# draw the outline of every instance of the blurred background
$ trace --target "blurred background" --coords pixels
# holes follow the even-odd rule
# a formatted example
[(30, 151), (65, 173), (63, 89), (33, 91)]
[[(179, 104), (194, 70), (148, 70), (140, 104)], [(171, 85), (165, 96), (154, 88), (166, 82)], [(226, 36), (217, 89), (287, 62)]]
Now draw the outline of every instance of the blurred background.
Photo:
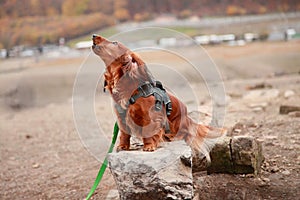
[[(148, 0), (141, 1), (129, 0), (22, 0), (0, 0), (0, 173), (0, 199), (74, 199), (82, 199), (87, 193), (97, 172), (99, 164), (83, 147), (77, 134), (73, 119), (72, 104), (73, 85), (78, 71), (83, 63), (96, 66), (102, 62), (91, 53), (91, 35), (95, 33), (108, 37), (137, 28), (150, 27), (168, 28), (191, 37), (195, 43), (201, 45), (210, 57), (217, 66), (224, 81), (226, 92), (226, 105), (227, 113), (224, 125), (231, 130), (229, 134), (250, 134), (262, 140), (266, 150), (266, 159), (263, 174), (264, 179), (256, 180), (248, 180), (243, 184), (239, 178), (233, 183), (237, 185), (238, 191), (245, 191), (250, 199), (296, 199), (299, 194), (299, 168), (300, 158), (296, 153), (300, 151), (299, 132), (299, 114), (279, 115), (279, 106), (284, 105), (299, 106), (300, 98), (300, 2), (296, 0)], [(211, 113), (211, 99), (202, 79), (198, 80), (191, 69), (170, 55), (142, 52), (142, 56), (145, 60), (159, 63), (163, 60), (166, 66), (170, 66), (188, 78), (198, 98), (184, 100), (188, 106), (196, 103), (201, 105), (201, 111)], [(174, 49), (181, 49), (192, 56), (200, 66), (202, 57), (198, 57), (195, 47), (190, 41), (169, 36), (140, 32), (149, 36), (135, 44), (129, 37), (124, 39), (127, 46), (133, 49), (141, 46)], [(95, 112), (110, 140), (114, 120), (108, 94), (102, 92), (102, 86), (100, 81), (96, 96)], [(116, 187), (110, 174), (106, 172), (101, 188), (95, 195), (95, 199), (105, 199)], [(158, 71), (160, 76), (170, 80), (168, 87), (185, 90), (168, 73)], [(231, 192), (229, 188), (216, 196), (207, 198), (229, 197)], [(223, 181), (230, 181), (231, 177), (223, 177)], [(237, 191), (236, 200), (240, 197)], [(131, 37), (145, 37), (135, 35)]]

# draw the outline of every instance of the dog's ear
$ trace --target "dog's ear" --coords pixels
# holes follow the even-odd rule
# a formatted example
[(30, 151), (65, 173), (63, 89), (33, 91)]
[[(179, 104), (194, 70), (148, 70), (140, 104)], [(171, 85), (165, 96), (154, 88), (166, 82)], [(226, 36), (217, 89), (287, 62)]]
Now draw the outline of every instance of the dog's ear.
[(121, 56), (121, 61), (122, 65), (126, 64), (130, 62), (132, 62), (132, 58), (130, 54), (125, 54)]
[(138, 66), (142, 66), (145, 65), (145, 62), (138, 56), (139, 55), (133, 52), (131, 52), (130, 55), (132, 57), (132, 61), (133, 63), (137, 63)]

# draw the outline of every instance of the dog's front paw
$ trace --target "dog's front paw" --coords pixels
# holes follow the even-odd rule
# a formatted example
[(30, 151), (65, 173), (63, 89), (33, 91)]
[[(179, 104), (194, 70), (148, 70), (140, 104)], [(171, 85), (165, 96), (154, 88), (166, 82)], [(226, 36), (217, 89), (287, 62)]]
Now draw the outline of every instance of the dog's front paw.
[(118, 145), (116, 150), (117, 152), (122, 151), (128, 151), (130, 147), (128, 146), (130, 145)]
[(157, 150), (156, 149), (156, 145), (152, 144), (147, 144), (145, 145), (144, 143), (143, 151), (149, 151), (149, 152)]

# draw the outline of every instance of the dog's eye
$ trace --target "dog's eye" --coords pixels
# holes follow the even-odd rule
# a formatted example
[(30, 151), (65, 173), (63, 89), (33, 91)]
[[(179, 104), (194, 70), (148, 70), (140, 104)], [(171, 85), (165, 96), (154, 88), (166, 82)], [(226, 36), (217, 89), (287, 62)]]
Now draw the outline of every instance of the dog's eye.
[(118, 43), (119, 42), (113, 41), (112, 44), (117, 45)]

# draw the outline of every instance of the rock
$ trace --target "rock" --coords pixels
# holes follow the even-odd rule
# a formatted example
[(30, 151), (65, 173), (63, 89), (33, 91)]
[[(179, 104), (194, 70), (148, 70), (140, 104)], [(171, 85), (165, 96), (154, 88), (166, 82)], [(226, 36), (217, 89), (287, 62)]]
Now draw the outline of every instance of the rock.
[(272, 88), (272, 85), (264, 83), (259, 83), (254, 85), (248, 86), (245, 88), (248, 90), (253, 90), (267, 88)]
[(207, 171), (209, 174), (214, 173), (234, 173), (233, 162), (232, 164), (231, 148), (231, 144), (232, 138), (230, 137), (225, 137), (225, 138), (217, 143), (216, 144), (210, 153), (211, 158), (211, 162), (207, 169)]
[(260, 103), (253, 103), (249, 104), (249, 107), (252, 108), (258, 108), (256, 107), (264, 108), (268, 106), (268, 103), (266, 102), (262, 102)]
[(241, 133), (242, 131), (242, 129), (241, 129), (235, 128), (237, 129), (233, 129), (233, 132), (237, 133)]
[(284, 92), (284, 97), (287, 98), (288, 98), (295, 95), (295, 92), (292, 90), (288, 90)]
[(258, 179), (258, 186), (260, 187), (264, 187), (269, 185), (270, 183), (270, 179), (265, 177), (262, 177)]
[(261, 107), (256, 107), (251, 109), (255, 112), (260, 112), (265, 110)]
[[(129, 199), (132, 200), (141, 200), (139, 199), (147, 200), (154, 199), (158, 200), (167, 199), (192, 199), (193, 195), (193, 182), (191, 164), (191, 148), (183, 141), (177, 141), (169, 143), (164, 143), (162, 148), (160, 148), (153, 152), (133, 151), (125, 151), (109, 154), (108, 158), (109, 166), (118, 188), (121, 200)], [(186, 163), (188, 158), (190, 158), (190, 162)], [(183, 158), (186, 159), (183, 164)]]
[(275, 165), (275, 166), (270, 167), (270, 170), (268, 170), (272, 173), (276, 173), (280, 171), (279, 167)]
[(114, 190), (110, 190), (107, 195), (105, 200), (119, 200), (119, 195), (118, 190), (112, 189)]
[(300, 111), (300, 107), (298, 106), (281, 105), (280, 108), (279, 113), (282, 114), (287, 114), (291, 112), (298, 111)]
[(263, 102), (259, 103), (252, 103), (248, 105), (250, 109), (251, 107), (254, 112), (259, 112), (264, 111), (267, 106), (268, 106), (268, 102)]
[(206, 157), (202, 154), (198, 153), (194, 153), (193, 155), (192, 162), (192, 172), (194, 173), (204, 171), (208, 170), (207, 169), (207, 162)]
[(28, 139), (32, 138), (32, 136), (28, 134), (27, 135), (26, 133), (25, 138)]
[(286, 170), (281, 172), (282, 174), (287, 176), (291, 174), (289, 170)]
[(231, 145), (231, 156), (233, 163), (234, 172), (237, 173), (246, 173), (244, 174), (251, 173), (258, 174), (260, 171), (261, 166), (264, 159), (262, 153), (262, 147), (261, 143), (260, 143), (252, 137), (250, 136), (237, 136), (232, 138)]
[(264, 182), (269, 183), (270, 181), (270, 179), (265, 177), (263, 177), (260, 179)]
[(290, 112), (287, 114), (291, 117), (300, 117), (300, 111), (292, 111), (294, 112)]
[(243, 98), (246, 100), (254, 101), (255, 102), (259, 101), (263, 101), (263, 102), (271, 100), (279, 96), (279, 90), (277, 89), (264, 89), (260, 90), (252, 90), (247, 93)]
[(41, 166), (37, 163), (33, 163), (35, 164), (32, 164), (32, 168), (36, 168), (35, 169), (40, 167)]
[(241, 174), (247, 174), (252, 173), (256, 175), (260, 172), (260, 169), (264, 158), (262, 154), (262, 147), (261, 143), (256, 140), (252, 137), (248, 136), (236, 136), (232, 137), (226, 137), (221, 141), (218, 142), (212, 150), (210, 154), (211, 156), (211, 164), (208, 166), (207, 171), (209, 174), (214, 173), (220, 173)]

